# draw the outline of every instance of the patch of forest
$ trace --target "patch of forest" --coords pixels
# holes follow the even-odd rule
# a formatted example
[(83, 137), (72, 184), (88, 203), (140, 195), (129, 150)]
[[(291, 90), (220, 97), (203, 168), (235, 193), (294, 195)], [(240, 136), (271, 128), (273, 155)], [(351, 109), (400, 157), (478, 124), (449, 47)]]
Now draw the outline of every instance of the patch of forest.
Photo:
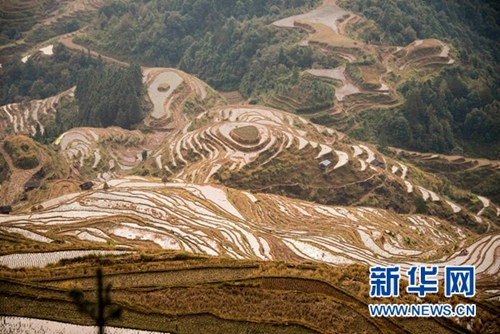
[(112, 65), (105, 65), (101, 64), (99, 68), (90, 68), (80, 73), (77, 82), (75, 94), (78, 105), (78, 120), (79, 126), (102, 127), (107, 127), (115, 125), (127, 129), (140, 122), (143, 118), (142, 101), (144, 90), (142, 82), (142, 75), (140, 67), (135, 64), (125, 69)]
[(329, 107), (333, 104), (332, 86), (319, 79), (297, 75), (299, 71), (316, 66), (338, 66), (339, 60), (331, 53), (295, 45), (305, 36), (302, 31), (281, 29), (269, 24), (279, 18), (311, 8), (319, 2), (315, 0), (260, 1), (222, 1), (212, 2), (204, 0), (176, 1), (162, 2), (155, 0), (143, 3), (129, 1), (112, 3), (102, 8), (93, 25), (94, 29), (87, 34), (78, 38), (77, 42), (109, 54), (118, 55), (121, 59), (137, 61), (147, 66), (176, 67), (199, 77), (218, 90), (227, 91), (238, 90), (247, 98), (251, 98), (256, 102), (266, 102), (266, 95), (277, 93), (282, 98), (297, 98), (298, 105), (291, 107), (289, 111), (308, 112)]
[(0, 79), (0, 105), (4, 105), (9, 103), (26, 101), (33, 99), (43, 99), (57, 94), (74, 86), (80, 72), (85, 69), (93, 66), (97, 66), (98, 60), (89, 57), (83, 53), (75, 53), (70, 51), (61, 44), (55, 44), (53, 48), (53, 56), (47, 56), (37, 55), (30, 57), (24, 64), (20, 59), (4, 64), (1, 70), (2, 81)]
[(405, 103), (389, 113), (377, 113), (376, 119), (365, 113), (361, 117), (365, 122), (365, 127), (357, 129), (352, 134), (359, 138), (369, 139), (370, 134), (383, 133), (370, 139), (386, 144), (417, 150), (444, 153), (474, 154), (496, 159), (500, 156), (500, 152), (491, 148), (497, 146), (500, 140), (500, 75), (498, 71), (500, 27), (497, 20), (499, 12), (499, 5), (492, 1), (462, 0), (457, 1), (441, 0), (437, 1), (425, 0), (417, 2), (394, 0), (344, 1), (341, 5), (376, 22), (377, 28), (363, 32), (365, 40), (382, 40), (387, 43), (395, 45), (405, 45), (417, 39), (436, 38), (450, 42), (459, 61), (452, 69), (446, 70), (440, 77), (424, 80), (410, 80), (400, 87), (400, 91), (405, 98)]
[(364, 122), (364, 127), (351, 132), (354, 136), (366, 140), (374, 139), (383, 145), (390, 145), (420, 151), (473, 155), (482, 155), (496, 160), (500, 155), (500, 151), (494, 148), (500, 140), (500, 104), (498, 99), (493, 97), (489, 91), (479, 90), (468, 84), (463, 78), (463, 72), (456, 68), (444, 71), (442, 75), (426, 81), (410, 81), (402, 85), (400, 92), (405, 96), (405, 102), (396, 109), (387, 111), (378, 110), (365, 112), (360, 116)]
[(34, 99), (42, 99), (50, 97), (76, 86), (75, 97), (63, 96), (56, 106), (55, 118), (47, 120), (43, 136), (38, 130), (35, 139), (44, 142), (50, 142), (56, 138), (62, 133), (74, 127), (89, 126), (98, 127), (119, 126), (128, 130), (143, 119), (145, 106), (144, 99), (144, 89), (142, 81), (142, 74), (139, 66), (134, 64), (127, 68), (122, 68), (114, 64), (104, 62), (98, 58), (94, 58), (86, 53), (71, 52), (61, 44), (56, 44), (53, 49), (54, 53), (51, 57), (41, 56), (31, 56), (25, 64), (19, 60), (6, 64), (2, 69), (2, 79), (0, 83), (0, 104), (21, 103)]

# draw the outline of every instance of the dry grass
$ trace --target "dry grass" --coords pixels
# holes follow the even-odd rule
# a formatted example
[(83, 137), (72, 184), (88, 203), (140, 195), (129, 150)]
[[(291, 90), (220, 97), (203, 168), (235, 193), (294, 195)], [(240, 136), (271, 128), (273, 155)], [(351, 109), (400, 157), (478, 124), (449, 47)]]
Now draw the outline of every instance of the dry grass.
[(298, 22), (298, 24), (302, 24), (311, 27), (313, 32), (311, 34), (308, 39), (312, 42), (323, 43), (333, 47), (346, 48), (359, 48), (362, 46), (362, 42), (356, 41), (344, 35), (341, 35), (335, 32), (330, 28), (322, 24), (318, 23)]
[(385, 73), (385, 69), (379, 64), (375, 65), (369, 66), (359, 66), (364, 82), (368, 83), (369, 84), (380, 85), (380, 78), (383, 73)]
[[(76, 308), (69, 301), (67, 291), (75, 285), (87, 289), (86, 295), (94, 288), (93, 276), (96, 264), (104, 265), (105, 283), (113, 283), (112, 299), (125, 307), (124, 317), (114, 325), (154, 330), (173, 331), (181, 333), (199, 333), (200, 329), (213, 333), (244, 332), (243, 328), (258, 328), (258, 333), (363, 333), (403, 333), (405, 328), (413, 331), (424, 328), (426, 332), (441, 333), (452, 333), (450, 326), (457, 326), (443, 320), (429, 319), (402, 319), (370, 318), (366, 304), (373, 301), (368, 296), (368, 267), (357, 265), (336, 268), (320, 264), (296, 264), (277, 262), (239, 261), (217, 258), (174, 260), (173, 253), (158, 253), (147, 256), (133, 255), (103, 262), (96, 259), (89, 259), (50, 269), (39, 269), (12, 271), (22, 275), (23, 281), (1, 280), (0, 289), (0, 298), (9, 297), (9, 303), (0, 304), (0, 313), (67, 321), (79, 324), (89, 324), (89, 320), (76, 312)], [(478, 301), (478, 316), (475, 322), (481, 321), (495, 331), (494, 310)], [(440, 294), (426, 298), (421, 302), (463, 302), (459, 298), (447, 299)], [(394, 300), (382, 299), (376, 302), (416, 302), (415, 296), (403, 292), (402, 297)], [(67, 280), (56, 281), (63, 272)], [(8, 273), (4, 269), (1, 278)]]
[(170, 85), (167, 83), (161, 83), (158, 87), (158, 91), (163, 92), (165, 92), (169, 90), (170, 89)]
[(233, 139), (244, 144), (255, 144), (259, 142), (260, 138), (260, 134), (258, 130), (255, 126), (243, 126), (232, 130), (230, 134)]
[(3, 143), (4, 148), (11, 158), (13, 163), (16, 168), (25, 169), (31, 169), (37, 167), (39, 164), (38, 149), (33, 141), (27, 137), (23, 136), (12, 136), (5, 139)]

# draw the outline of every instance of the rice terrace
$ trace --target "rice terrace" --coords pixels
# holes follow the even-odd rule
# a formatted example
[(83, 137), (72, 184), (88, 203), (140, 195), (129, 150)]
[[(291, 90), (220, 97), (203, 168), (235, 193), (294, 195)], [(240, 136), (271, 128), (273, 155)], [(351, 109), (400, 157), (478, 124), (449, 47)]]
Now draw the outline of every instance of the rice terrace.
[[(196, 0), (6, 0), (0, 6), (0, 333), (178, 333), (283, 333), (500, 333), (500, 116), (498, 58), (498, 6), (491, 1), (323, 0), (216, 1)], [(370, 304), (412, 305), (475, 304), (475, 316), (372, 316)], [(401, 274), (398, 295), (373, 296), (373, 268), (397, 267)], [(474, 268), (475, 295), (445, 293), (448, 268)], [(436, 267), (436, 292), (422, 295), (412, 292), (412, 268)]]

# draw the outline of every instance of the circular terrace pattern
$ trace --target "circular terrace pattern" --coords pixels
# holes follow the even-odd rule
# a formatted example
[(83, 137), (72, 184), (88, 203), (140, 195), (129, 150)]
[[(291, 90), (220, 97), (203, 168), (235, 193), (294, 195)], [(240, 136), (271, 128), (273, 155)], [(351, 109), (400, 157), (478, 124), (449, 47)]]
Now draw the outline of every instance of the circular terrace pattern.
[(254, 126), (253, 125), (249, 125), (247, 126), (237, 127), (230, 132), (230, 135), (232, 139), (244, 145), (253, 145), (257, 144), (260, 140), (260, 133), (258, 129)]
[(217, 125), (217, 135), (224, 143), (237, 150), (247, 152), (251, 152), (256, 151), (267, 145), (269, 143), (271, 136), (269, 129), (263, 125), (254, 125), (244, 122), (225, 122)]

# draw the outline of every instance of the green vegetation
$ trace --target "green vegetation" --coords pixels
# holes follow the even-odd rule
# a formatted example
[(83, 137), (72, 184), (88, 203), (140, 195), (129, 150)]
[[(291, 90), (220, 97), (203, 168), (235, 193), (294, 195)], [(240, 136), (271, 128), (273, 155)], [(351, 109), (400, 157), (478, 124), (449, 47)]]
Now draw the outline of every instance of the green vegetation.
[(381, 111), (370, 111), (359, 115), (366, 123), (366, 127), (374, 129), (371, 137), (359, 129), (351, 133), (358, 138), (376, 140), (380, 143), (392, 145), (414, 150), (444, 153), (459, 152), (471, 155), (482, 155), (494, 159), (499, 157), (500, 151), (486, 149), (478, 150), (476, 145), (474, 152), (468, 148), (471, 143), (481, 143), (487, 146), (497, 146), (500, 141), (500, 103), (492, 97), (489, 92), (479, 91), (469, 87), (463, 79), (463, 73), (456, 69), (451, 69), (446, 71), (440, 76), (425, 82), (411, 81), (403, 85), (400, 90), (405, 97), (405, 101), (397, 110)]
[(367, 90), (374, 90), (380, 88), (380, 83), (378, 82), (371, 82), (367, 81), (364, 77), (361, 69), (359, 65), (360, 64), (352, 63), (348, 63), (346, 66), (346, 73), (351, 80), (358, 85)]
[(463, 189), (467, 189), (476, 194), (482, 195), (487, 197), (495, 203), (500, 203), (500, 172), (495, 167), (488, 164), (476, 167), (477, 163), (466, 161), (459, 159), (452, 161), (441, 159), (427, 159), (407, 154), (396, 158), (401, 158), (426, 172), (434, 174), (445, 180), (447, 184)]
[(14, 136), (6, 138), (3, 142), (3, 146), (5, 150), (11, 158), (13, 163), (16, 168), (25, 169), (31, 169), (39, 166), (38, 151), (33, 141), (23, 136)]
[(133, 65), (126, 69), (122, 69), (112, 65), (109, 65), (103, 68), (90, 69), (82, 72), (78, 77), (75, 95), (78, 105), (78, 121), (80, 126), (107, 127), (115, 125), (128, 129), (142, 120), (143, 115), (142, 106), (142, 98), (144, 94), (144, 90), (142, 82), (142, 74), (139, 65)]
[[(75, 31), (86, 24), (90, 22), (91, 14), (91, 9), (87, 1), (76, 10), (79, 13), (65, 11), (73, 6), (68, 5), (66, 1), (56, 0), (27, 0), (17, 1), (4, 1), (1, 6), (0, 37), (0, 45), (11, 43), (22, 39), (22, 43), (17, 44), (23, 46), (23, 42), (36, 43), (47, 40), (55, 36)], [(49, 16), (57, 16), (57, 19), (48, 20), (43, 24), (39, 24), (41, 20), (48, 19)], [(65, 14), (61, 15), (63, 11)]]
[[(392, 0), (377, 0), (365, 1), (343, 1), (342, 5), (375, 21), (378, 26), (362, 32), (367, 40), (375, 40), (374, 35), (383, 36), (383, 41), (395, 45), (405, 45), (419, 38), (439, 38), (450, 42), (455, 50), (453, 57), (459, 60), (458, 65), (444, 72), (441, 76), (423, 81), (411, 80), (401, 86), (400, 91), (407, 101), (400, 107), (374, 120), (366, 113), (360, 117), (367, 122), (365, 126), (371, 130), (383, 135), (370, 138), (375, 141), (417, 150), (449, 153), (454, 149), (461, 149), (467, 154), (499, 158), (500, 151), (482, 149), (476, 150), (480, 146), (498, 146), (500, 142), (500, 103), (499, 74), (497, 70), (500, 27), (496, 19), (500, 9), (491, 1), (449, 1), (445, 0), (435, 1), (425, 0), (418, 3)], [(364, 131), (359, 129), (352, 134), (360, 134)]]
[[(280, 29), (269, 24), (274, 20), (311, 7), (316, 4), (316, 0), (258, 1), (249, 2), (237, 1), (219, 1), (192, 0), (167, 2), (153, 1), (140, 4), (130, 1), (113, 3), (101, 8), (99, 17), (94, 25), (95, 29), (85, 36), (80, 37), (77, 41), (92, 48), (149, 66), (177, 67), (199, 77), (218, 90), (238, 90), (246, 97), (275, 106), (283, 106), (286, 110), (296, 112), (311, 112), (331, 107), (333, 103), (333, 87), (317, 78), (299, 75), (299, 71), (316, 66), (337, 66), (340, 61), (329, 52), (296, 46), (303, 36), (301, 31)], [(281, 105), (280, 100), (296, 99), (291, 105)]]
[[(347, 165), (336, 170), (330, 169), (322, 171), (315, 157), (318, 151), (309, 146), (302, 149), (300, 153), (291, 151), (284, 151), (265, 165), (261, 164), (276, 152), (269, 151), (263, 154), (254, 162), (237, 171), (230, 171), (227, 167), (222, 167), (215, 176), (220, 182), (229, 187), (249, 190), (256, 193), (269, 193), (316, 202), (321, 204), (338, 205), (356, 205), (388, 208), (400, 213), (409, 213), (414, 211), (411, 205), (413, 201), (413, 195), (407, 194), (399, 183), (386, 177), (382, 174), (371, 176), (369, 172), (365, 172), (364, 178), (357, 170), (357, 166)], [(335, 161), (334, 155), (330, 153), (321, 158)], [(439, 215), (439, 210), (434, 213)]]
[(70, 96), (63, 96), (56, 107), (56, 111), (55, 118), (47, 120), (45, 124), (45, 131), (43, 135), (38, 133), (35, 137), (36, 140), (46, 144), (50, 143), (56, 139), (59, 135), (75, 127), (79, 127), (78, 112), (78, 106), (75, 98)]
[(278, 73), (269, 72), (265, 73), (265, 77), (269, 77), (270, 81), (260, 80), (252, 86), (255, 91), (260, 93), (252, 93), (255, 97), (261, 95), (262, 102), (276, 108), (291, 112), (302, 113), (312, 113), (332, 107), (334, 102), (334, 89), (333, 85), (323, 81), (321, 79), (309, 75), (299, 76), (296, 69), (290, 70), (284, 67), (279, 66), (274, 68)]
[(39, 43), (51, 39), (51, 38), (76, 31), (87, 24), (91, 22), (91, 15), (83, 15), (79, 15), (74, 17), (64, 17), (57, 21), (56, 21), (49, 25), (35, 25), (30, 31), (26, 33), (26, 41), (33, 43)]
[(57, 94), (74, 86), (80, 72), (85, 69), (93, 66), (97, 66), (98, 61), (82, 53), (72, 53), (61, 44), (56, 44), (53, 48), (54, 55), (47, 57), (30, 57), (25, 64), (18, 60), (4, 64), (1, 70), (2, 79), (0, 82), (0, 105), (16, 102), (21, 102), (25, 100), (46, 98)]
[(352, 0), (340, 2), (342, 7), (360, 13), (365, 17), (376, 22), (379, 30), (370, 32), (371, 35), (383, 36), (383, 40), (393, 45), (407, 45), (416, 39), (433, 38), (444, 38), (454, 41), (457, 47), (461, 45), (460, 56), (462, 60), (474, 61), (474, 58), (482, 56), (490, 60), (498, 60), (498, 35), (500, 31), (497, 20), (499, 8), (495, 1), (461, 0), (456, 1), (446, 0), (426, 0), (415, 2), (396, 0)]
[(0, 22), (0, 45), (6, 44), (9, 42), (20, 39), (22, 37), (21, 33), (30, 29), (37, 23), (36, 19), (40, 17), (43, 13), (52, 9), (57, 5), (57, 1), (44, 1), (33, 0), (29, 1), (11, 1), (2, 3), (2, 19)]
[[(229, 54), (237, 50), (237, 54), (232, 54), (233, 61), (228, 65), (230, 70), (235, 70), (257, 52), (259, 46), (268, 36), (260, 36), (252, 27), (248, 32), (228, 30), (229, 26), (236, 29), (235, 24), (247, 28), (255, 26), (259, 18), (265, 18), (267, 23), (276, 18), (284, 16), (300, 9), (309, 8), (318, 2), (314, 0), (281, 0), (227, 1), (192, 0), (184, 1), (176, 0), (167, 2), (156, 0), (140, 3), (129, 1), (116, 1), (100, 8), (98, 18), (94, 25), (94, 37), (84, 41), (112, 54), (119, 54), (147, 65), (169, 67), (178, 65), (187, 51), (192, 54), (195, 50), (191, 47), (201, 40), (215, 39), (220, 43), (219, 48)], [(241, 33), (245, 35), (245, 39), (231, 39)], [(210, 62), (206, 60), (204, 66), (209, 67)], [(248, 22), (240, 25), (238, 22)], [(211, 51), (205, 50), (207, 54)]]
[(36, 99), (47, 98), (77, 85), (75, 97), (63, 96), (56, 106), (56, 117), (45, 119), (45, 131), (42, 136), (38, 128), (34, 138), (39, 141), (48, 143), (52, 141), (62, 133), (74, 127), (87, 126), (105, 127), (115, 125), (129, 129), (143, 119), (145, 104), (143, 99), (144, 93), (140, 68), (136, 65), (123, 69), (113, 64), (105, 63), (100, 59), (93, 58), (89, 55), (84, 53), (72, 53), (61, 44), (55, 44), (53, 56), (36, 59), (31, 58), (25, 63), (18, 61), (7, 63), (3, 69), (0, 87), (0, 104)]
[[(271, 93), (282, 95), (286, 98), (298, 98), (302, 106), (307, 107), (310, 102), (316, 101), (320, 104), (326, 102), (331, 104), (333, 95), (331, 86), (323, 83), (320, 79), (300, 76), (299, 71), (316, 66), (335, 66), (339, 63), (337, 58), (326, 52), (298, 46), (295, 44), (302, 38), (302, 34), (297, 31), (288, 31), (267, 25), (264, 21), (254, 20), (238, 22), (231, 18), (222, 28), (222, 32), (227, 36), (222, 41), (214, 36), (208, 35), (201, 40), (194, 43), (187, 51), (182, 59), (181, 68), (200, 77), (216, 88), (224, 90), (239, 90), (244, 97), (250, 97), (256, 99)], [(304, 96), (316, 95), (308, 100)], [(298, 90), (302, 96), (294, 95)]]

